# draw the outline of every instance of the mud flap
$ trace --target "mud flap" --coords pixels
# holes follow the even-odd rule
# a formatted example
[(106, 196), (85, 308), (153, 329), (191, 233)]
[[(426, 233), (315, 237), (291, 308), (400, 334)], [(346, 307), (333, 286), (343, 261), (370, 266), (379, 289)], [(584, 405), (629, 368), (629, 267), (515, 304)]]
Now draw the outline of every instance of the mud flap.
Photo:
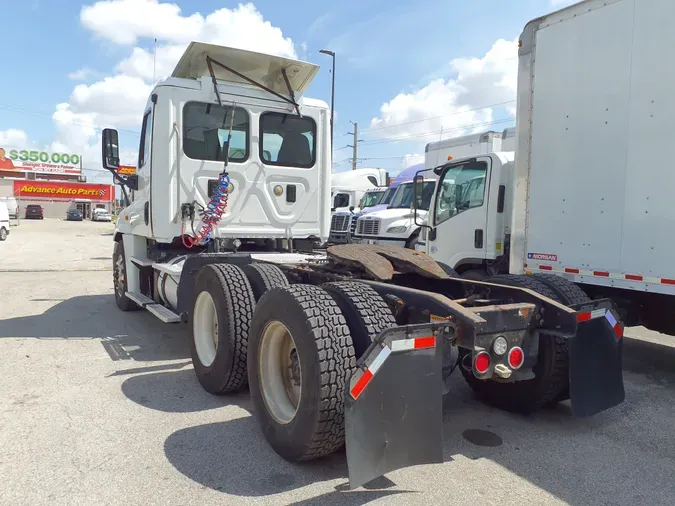
[(607, 301), (600, 301), (576, 306), (578, 325), (576, 336), (570, 339), (569, 347), (570, 359), (569, 373), (570, 377), (570, 395), (573, 413), (580, 417), (591, 416), (623, 402), (625, 398), (625, 393), (622, 374), (622, 357), (623, 327), (611, 302)]
[(442, 413), (442, 347), (435, 336), (430, 334), (431, 325), (414, 325), (407, 328), (408, 339), (402, 327), (391, 329), (396, 332), (386, 331), (369, 349), (358, 363), (359, 369), (349, 380), (349, 389), (346, 394), (345, 431), (350, 488), (354, 489), (394, 470), (415, 465), (443, 462), (442, 443), (443, 428)]

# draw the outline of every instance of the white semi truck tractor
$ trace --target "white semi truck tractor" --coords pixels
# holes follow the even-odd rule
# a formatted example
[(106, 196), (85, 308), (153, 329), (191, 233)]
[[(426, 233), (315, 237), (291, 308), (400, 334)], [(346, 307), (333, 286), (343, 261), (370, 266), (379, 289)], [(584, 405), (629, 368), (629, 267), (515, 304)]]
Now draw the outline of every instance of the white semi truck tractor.
[[(426, 255), (402, 248), (346, 244), (316, 252), (311, 246), (328, 238), (330, 209), (330, 119), (327, 104), (302, 96), (319, 67), (305, 62), (201, 43), (191, 43), (170, 77), (154, 86), (144, 113), (137, 175), (116, 177), (118, 182), (134, 192), (134, 201), (120, 212), (114, 233), (113, 280), (116, 303), (122, 311), (144, 308), (166, 323), (184, 324), (197, 380), (214, 395), (239, 391), (248, 384), (255, 416), (267, 441), (285, 460), (300, 461), (322, 457), (346, 446), (350, 484), (354, 488), (396, 468), (442, 461), (442, 399), (450, 374), (459, 366), (471, 387), (485, 395), (485, 399), (512, 411), (531, 411), (570, 395), (574, 413), (587, 417), (624, 401), (620, 342), (609, 318), (617, 318), (613, 305), (605, 299), (568, 307), (552, 299), (548, 291), (467, 281), (452, 277)], [(107, 128), (102, 135), (103, 166), (117, 174), (119, 151), (117, 131)], [(569, 347), (552, 357), (547, 342), (561, 340)]]
[[(599, 298), (610, 298), (619, 306), (624, 322), (674, 334), (675, 316), (672, 310), (675, 293), (675, 265), (672, 261), (672, 224), (675, 219), (671, 196), (675, 175), (662, 155), (671, 138), (675, 99), (670, 87), (675, 81), (672, 71), (661, 76), (674, 39), (670, 27), (675, 21), (675, 3), (668, 0), (637, 1), (629, 0), (606, 1), (588, 0), (528, 23), (520, 39), (517, 118), (515, 152), (492, 152), (445, 162), (433, 169), (439, 181), (418, 248), (466, 278), (505, 283), (530, 273), (533, 281), (545, 284), (566, 304)], [(456, 183), (456, 192), (444, 192), (443, 183), (449, 179)]]

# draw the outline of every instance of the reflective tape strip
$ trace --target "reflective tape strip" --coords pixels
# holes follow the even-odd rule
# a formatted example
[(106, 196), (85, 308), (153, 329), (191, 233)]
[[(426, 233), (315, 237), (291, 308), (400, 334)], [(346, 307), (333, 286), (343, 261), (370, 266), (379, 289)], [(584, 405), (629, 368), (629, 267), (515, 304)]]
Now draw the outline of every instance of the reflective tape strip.
[(639, 282), (657, 284), (675, 285), (675, 279), (657, 277), (634, 274), (615, 273), (606, 271), (598, 271), (581, 269), (570, 267), (561, 267), (544, 264), (533, 265), (523, 264), (526, 270), (526, 274), (532, 274), (532, 270), (536, 270), (550, 272), (554, 272), (579, 275), (584, 276), (598, 277)]
[(606, 309), (599, 309), (589, 312), (577, 313), (577, 322), (583, 322), (605, 316), (606, 312)]
[(407, 351), (415, 349), (420, 349), (435, 348), (435, 336), (427, 336), (411, 339), (406, 339), (394, 341), (391, 344), (391, 351), (396, 352)]
[(388, 346), (383, 347), (378, 355), (368, 368), (364, 371), (362, 375), (351, 390), (350, 394), (355, 400), (361, 394), (392, 351)]

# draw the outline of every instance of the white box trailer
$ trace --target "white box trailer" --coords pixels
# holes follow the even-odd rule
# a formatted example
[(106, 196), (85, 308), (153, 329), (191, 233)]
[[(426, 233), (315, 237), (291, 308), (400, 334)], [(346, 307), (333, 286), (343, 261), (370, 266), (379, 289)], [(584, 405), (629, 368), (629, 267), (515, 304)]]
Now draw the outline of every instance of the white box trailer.
[(507, 151), (512, 150), (504, 147), (504, 143), (507, 137), (507, 130), (509, 133), (507, 143), (511, 145), (515, 136), (515, 129), (508, 129), (501, 132), (489, 131), (461, 136), (428, 143), (425, 148), (425, 169), (432, 169), (447, 162), (449, 160), (462, 158), (475, 155), (501, 151)]
[(633, 312), (648, 305), (660, 314), (663, 304), (673, 304), (671, 299), (635, 296), (645, 294), (675, 295), (675, 263), (671, 260), (675, 237), (670, 233), (675, 219), (672, 203), (675, 174), (662, 153), (672, 141), (672, 119), (675, 115), (675, 67), (669, 64), (675, 44), (675, 3), (671, 0), (589, 0), (528, 23), (522, 35), (519, 56), (517, 146), (515, 168), (514, 223), (511, 244), (511, 272), (553, 272), (581, 284), (591, 296), (607, 294), (630, 303)]
[(675, 174), (662, 154), (672, 137), (671, 118), (675, 116), (675, 96), (670, 89), (675, 81), (675, 68), (667, 63), (675, 41), (675, 3), (671, 0), (588, 0), (527, 23), (520, 40), (516, 137), (504, 132), (502, 148), (515, 140), (515, 153), (487, 153), (468, 159), (455, 159), (437, 171), (440, 183), (482, 177), (483, 187), (467, 188), (462, 195), (452, 195), (461, 204), (443, 207), (444, 195), (438, 189), (428, 224), (419, 247), (467, 278), (480, 279), (495, 275), (530, 274), (557, 287), (563, 286), (561, 278), (575, 283), (578, 297), (611, 298), (621, 306), (627, 324), (644, 324), (656, 330), (673, 332), (675, 319), (669, 310), (675, 293), (675, 264), (671, 261), (673, 212), (671, 190), (675, 185)]

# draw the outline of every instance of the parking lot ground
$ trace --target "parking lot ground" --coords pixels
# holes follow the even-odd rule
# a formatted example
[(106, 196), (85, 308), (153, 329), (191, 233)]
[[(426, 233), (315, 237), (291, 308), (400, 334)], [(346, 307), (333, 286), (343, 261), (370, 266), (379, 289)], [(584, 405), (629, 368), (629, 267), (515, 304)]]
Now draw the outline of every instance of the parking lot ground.
[[(445, 400), (444, 463), (395, 471), (361, 489), (349, 491), (344, 453), (300, 465), (287, 463), (270, 449), (252, 416), (247, 392), (231, 396), (215, 397), (201, 390), (191, 367), (187, 328), (182, 325), (165, 325), (146, 312), (121, 313), (115, 306), (109, 269), (112, 225), (44, 220), (13, 229), (11, 238), (0, 247), (0, 505), (54, 505), (292, 504), (309, 505), (414, 504), (672, 504), (675, 469), (675, 354), (671, 338), (657, 335), (641, 340), (644, 329), (630, 329), (626, 341), (626, 403), (583, 421), (572, 417), (568, 403), (530, 416), (517, 416), (488, 407), (476, 400), (459, 376), (454, 378), (452, 393)], [(34, 257), (38, 254), (46, 258), (46, 269)]]

